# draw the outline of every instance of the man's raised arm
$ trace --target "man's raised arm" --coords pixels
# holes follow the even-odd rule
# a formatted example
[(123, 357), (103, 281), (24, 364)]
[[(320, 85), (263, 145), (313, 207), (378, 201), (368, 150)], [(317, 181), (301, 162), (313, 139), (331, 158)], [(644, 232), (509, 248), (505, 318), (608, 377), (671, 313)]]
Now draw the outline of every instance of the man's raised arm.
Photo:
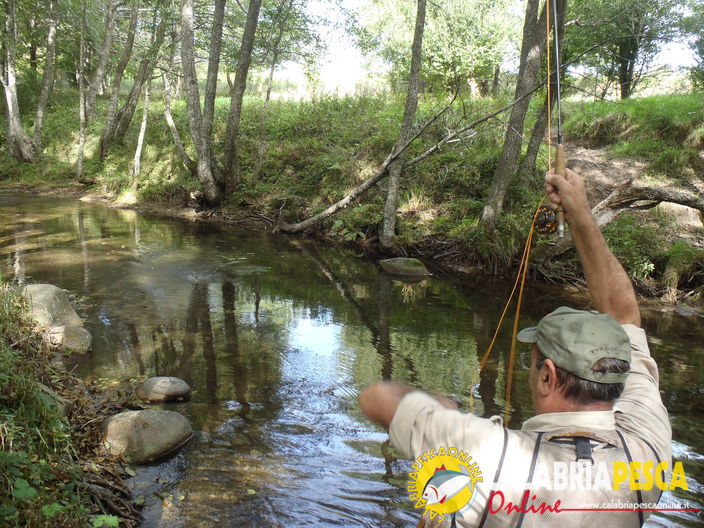
[(568, 168), (564, 177), (550, 171), (546, 176), (546, 187), (549, 193), (549, 199), (555, 206), (562, 206), (584, 271), (588, 289), (594, 306), (599, 312), (607, 314), (621, 324), (633, 324), (640, 327), (641, 322), (638, 304), (631, 282), (623, 267), (610, 250), (592, 215), (586, 194), (583, 178)]

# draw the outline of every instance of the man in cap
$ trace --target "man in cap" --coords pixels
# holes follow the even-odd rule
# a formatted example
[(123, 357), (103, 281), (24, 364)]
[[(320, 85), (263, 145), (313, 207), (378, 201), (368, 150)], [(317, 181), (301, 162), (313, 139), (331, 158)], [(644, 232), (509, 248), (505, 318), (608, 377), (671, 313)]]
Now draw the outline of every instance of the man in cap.
[[(537, 326), (520, 331), (518, 340), (532, 344), (529, 385), (536, 415), (524, 422), (520, 430), (504, 429), (499, 419), (460, 413), (451, 400), (387, 381), (367, 387), (359, 396), (361, 408), (370, 419), (388, 429), (391, 441), (403, 454), (419, 463), (432, 465), (439, 447), (454, 448), (471, 455), (483, 474), (471, 501), (445, 517), (462, 526), (584, 526), (599, 523), (599, 528), (641, 526), (649, 512), (623, 509), (635, 504), (657, 503), (662, 491), (652, 482), (667, 482), (671, 461), (671, 430), (668, 415), (659, 395), (657, 366), (649, 351), (635, 294), (626, 272), (610, 251), (592, 215), (581, 176), (569, 170), (564, 177), (550, 171), (545, 178), (551, 204), (563, 207), (584, 272), (594, 312), (562, 307), (541, 319)], [(633, 467), (641, 468), (641, 474), (632, 475)]]

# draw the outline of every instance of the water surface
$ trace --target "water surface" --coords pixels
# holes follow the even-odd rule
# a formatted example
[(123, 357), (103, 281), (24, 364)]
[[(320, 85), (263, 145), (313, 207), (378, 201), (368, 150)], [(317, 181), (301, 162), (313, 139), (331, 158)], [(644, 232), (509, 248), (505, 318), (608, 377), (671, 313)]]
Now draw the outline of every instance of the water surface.
[[(434, 278), (415, 284), (397, 282), (380, 272), (375, 263), (350, 251), (321, 246), (308, 241), (207, 224), (152, 217), (99, 204), (15, 194), (0, 194), (0, 272), (19, 281), (53, 283), (76, 295), (94, 345), (89, 355), (66, 357), (66, 365), (85, 378), (129, 379), (155, 375), (172, 375), (186, 380), (194, 389), (191, 402), (165, 406), (187, 415), (199, 437), (173, 459), (141, 468), (132, 483), (135, 494), (147, 497), (143, 527), (269, 526), (273, 527), (324, 526), (414, 527), (418, 519), (404, 489), (409, 463), (400, 459), (384, 433), (363, 419), (356, 403), (356, 393), (372, 381), (390, 378), (455, 396), (467, 410), (480, 355), (487, 348), (510, 285), (502, 280), (473, 282)], [(662, 395), (673, 422), (675, 455), (684, 462), (691, 489), (676, 496), (701, 505), (704, 479), (704, 327), (702, 319), (662, 313), (646, 317), (644, 324), (661, 371)], [(503, 336), (482, 375), (472, 405), (481, 416), (503, 413), (508, 337)], [(511, 426), (516, 427), (531, 414), (526, 372), (519, 363), (515, 374)], [(523, 313), (526, 326), (565, 301), (552, 294), (530, 290)], [(650, 525), (693, 526), (700, 520), (692, 513), (653, 516)], [(172, 497), (165, 507), (153, 492)]]

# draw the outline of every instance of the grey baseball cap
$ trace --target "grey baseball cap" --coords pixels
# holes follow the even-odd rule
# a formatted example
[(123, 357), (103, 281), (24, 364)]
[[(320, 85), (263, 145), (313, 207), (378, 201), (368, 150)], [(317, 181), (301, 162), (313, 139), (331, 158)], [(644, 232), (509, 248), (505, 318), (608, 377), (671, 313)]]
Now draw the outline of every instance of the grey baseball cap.
[(580, 378), (600, 383), (625, 383), (629, 373), (613, 373), (595, 372), (591, 368), (594, 363), (603, 358), (613, 358), (631, 362), (631, 346), (629, 338), (622, 326), (608, 315), (592, 311), (577, 310), (567, 307), (560, 307), (540, 320), (537, 326), (523, 329), (516, 338), (523, 343), (535, 343), (542, 354), (556, 365)]

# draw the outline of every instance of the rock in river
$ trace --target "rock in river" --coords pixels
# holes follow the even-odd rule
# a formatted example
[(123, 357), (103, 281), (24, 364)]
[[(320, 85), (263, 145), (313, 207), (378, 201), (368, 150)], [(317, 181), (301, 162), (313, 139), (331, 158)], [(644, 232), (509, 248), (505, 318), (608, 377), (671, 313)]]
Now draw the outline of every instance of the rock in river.
[(111, 455), (123, 455), (134, 463), (144, 463), (152, 461), (172, 453), (187, 443), (192, 436), (192, 429), (189, 421), (179, 413), (171, 411), (155, 410), (125, 411), (107, 419), (102, 423), (103, 440)]
[(383, 270), (389, 273), (408, 276), (421, 277), (429, 276), (430, 274), (424, 264), (420, 260), (412, 258), (392, 258), (378, 261)]
[(138, 398), (148, 403), (157, 403), (185, 399), (190, 395), (191, 387), (184, 381), (175, 377), (158, 376), (149, 378), (136, 387), (135, 392)]
[(41, 325), (46, 327), (61, 326), (82, 326), (83, 322), (73, 308), (66, 292), (56, 286), (49, 284), (30, 284), (24, 288), (23, 293), (28, 302), (32, 318)]
[(51, 345), (59, 347), (68, 352), (83, 354), (87, 352), (90, 348), (92, 340), (92, 336), (85, 328), (78, 326), (57, 326), (48, 330), (45, 336), (45, 340)]

